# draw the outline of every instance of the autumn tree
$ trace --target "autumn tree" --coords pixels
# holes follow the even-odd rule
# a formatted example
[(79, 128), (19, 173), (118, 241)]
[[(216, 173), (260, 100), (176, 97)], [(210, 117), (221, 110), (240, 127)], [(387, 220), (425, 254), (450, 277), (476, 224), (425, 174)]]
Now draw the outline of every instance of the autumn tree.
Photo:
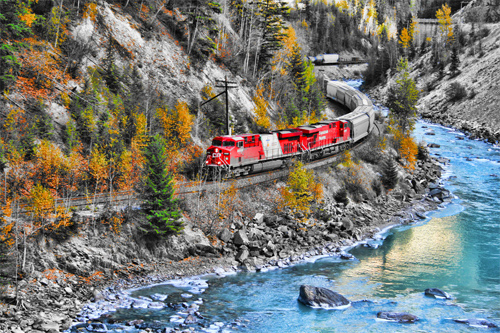
[(310, 211), (310, 206), (312, 202), (321, 200), (323, 195), (323, 189), (321, 184), (314, 179), (314, 174), (312, 170), (307, 170), (302, 162), (296, 162), (289, 175), (286, 183), (286, 187), (281, 188), (280, 192), (282, 197), (280, 208), (287, 207), (296, 213), (308, 214)]
[(413, 129), (416, 115), (416, 105), (418, 101), (418, 91), (414, 79), (410, 77), (408, 60), (404, 58), (400, 58), (398, 63), (396, 79), (395, 83), (391, 84), (387, 95), (387, 106), (389, 109), (391, 118), (394, 124), (401, 132), (405, 134)]
[(18, 58), (16, 54), (23, 48), (22, 38), (31, 35), (31, 28), (36, 19), (36, 15), (32, 11), (30, 5), (36, 1), (0, 0), (0, 93), (3, 93), (6, 88), (15, 81), (21, 66)]
[(165, 157), (166, 142), (160, 135), (156, 135), (150, 142), (147, 147), (145, 154), (145, 164), (144, 168), (145, 176), (145, 182), (142, 195), (143, 199), (142, 209), (143, 209), (149, 222), (144, 228), (147, 233), (161, 237), (178, 233), (182, 228), (182, 223), (179, 221), (181, 214), (178, 208), (178, 202), (175, 196), (173, 177), (168, 171), (168, 162)]
[(454, 38), (452, 22), (451, 13), (451, 8), (446, 4), (442, 4), (442, 8), (438, 9), (436, 13), (436, 17), (438, 20), (440, 26), (441, 36), (442, 40), (445, 41), (446, 45), (450, 45), (453, 42)]
[(254, 119), (255, 123), (261, 128), (265, 129), (269, 129), (271, 125), (270, 120), (268, 113), (269, 102), (265, 99), (264, 92), (264, 84), (261, 84), (257, 89), (253, 98), (252, 99), (256, 106), (255, 105), (254, 111), (256, 115)]

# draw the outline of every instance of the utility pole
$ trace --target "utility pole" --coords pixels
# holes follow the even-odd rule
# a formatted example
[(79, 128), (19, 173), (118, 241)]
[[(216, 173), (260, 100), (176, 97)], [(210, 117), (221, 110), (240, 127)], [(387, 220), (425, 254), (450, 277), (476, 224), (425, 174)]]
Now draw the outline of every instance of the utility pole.
[(216, 80), (216, 81), (218, 85), (215, 86), (218, 88), (224, 88), (224, 91), (221, 92), (215, 96), (204, 102), (199, 105), (199, 107), (200, 107), (209, 102), (222, 95), (223, 94), (225, 94), (226, 114), (226, 131), (227, 135), (231, 135), (231, 131), (229, 121), (229, 110), (228, 93), (228, 89), (238, 88), (237, 83), (238, 82), (232, 82), (227, 80), (227, 75), (224, 80)]
[[(231, 131), (229, 121), (229, 108), (228, 93), (228, 89), (230, 89), (237, 88), (236, 83), (237, 82), (232, 82), (227, 80), (227, 76), (226, 75), (224, 81), (220, 80), (216, 80), (216, 81), (218, 85), (215, 86), (218, 88), (224, 88), (225, 97), (226, 111), (226, 131), (227, 135), (231, 135)], [(231, 86), (228, 85), (231, 84)]]

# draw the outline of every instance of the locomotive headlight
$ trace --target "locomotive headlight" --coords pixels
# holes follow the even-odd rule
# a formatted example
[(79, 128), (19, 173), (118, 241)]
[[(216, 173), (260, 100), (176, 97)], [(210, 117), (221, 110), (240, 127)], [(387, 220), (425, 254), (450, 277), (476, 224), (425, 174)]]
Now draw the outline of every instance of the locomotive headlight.
[(217, 153), (218, 152), (218, 148), (215, 148), (215, 152)]
[(216, 164), (220, 165), (222, 163), (220, 161)]

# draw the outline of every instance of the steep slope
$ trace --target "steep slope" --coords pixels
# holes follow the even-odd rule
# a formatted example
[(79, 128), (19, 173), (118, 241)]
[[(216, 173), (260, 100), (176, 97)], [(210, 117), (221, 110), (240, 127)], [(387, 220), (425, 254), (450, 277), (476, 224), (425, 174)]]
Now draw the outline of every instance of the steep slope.
[[(469, 132), (473, 135), (486, 139), (492, 142), (500, 140), (500, 114), (499, 110), (500, 100), (500, 24), (486, 24), (483, 28), (489, 29), (489, 34), (469, 46), (459, 55), (460, 59), (459, 73), (456, 77), (449, 73), (438, 79), (438, 73), (426, 74), (418, 79), (420, 89), (425, 92), (419, 102), (419, 113), (425, 118)], [(430, 62), (430, 52), (418, 60), (414, 65), (418, 69), (416, 74), (420, 75), (425, 69), (425, 64)], [(460, 96), (460, 92), (452, 91), (460, 87), (464, 87), (466, 96)], [(463, 28), (466, 33), (470, 33), (471, 24), (464, 24)]]

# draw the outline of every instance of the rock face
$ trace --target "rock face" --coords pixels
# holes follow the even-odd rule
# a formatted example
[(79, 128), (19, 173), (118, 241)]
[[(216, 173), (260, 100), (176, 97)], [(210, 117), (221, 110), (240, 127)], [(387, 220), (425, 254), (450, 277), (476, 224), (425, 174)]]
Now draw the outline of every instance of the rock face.
[(347, 307), (351, 305), (350, 301), (343, 296), (335, 292), (325, 288), (306, 285), (301, 285), (298, 300), (305, 305), (313, 307), (332, 308)]
[(384, 311), (377, 313), (377, 318), (385, 320), (398, 322), (401, 323), (414, 323), (414, 322), (419, 320), (420, 319), (416, 316), (409, 313), (404, 312), (398, 313), (400, 312), (387, 312)]
[(455, 319), (454, 321), (458, 323), (461, 323), (466, 324), (470, 326), (476, 327), (491, 328), (498, 328), (498, 325), (485, 319)]
[(426, 289), (424, 293), (425, 293), (426, 296), (438, 298), (447, 299), (452, 299), (452, 297), (447, 293), (439, 289), (435, 288), (428, 288), (430, 289)]

